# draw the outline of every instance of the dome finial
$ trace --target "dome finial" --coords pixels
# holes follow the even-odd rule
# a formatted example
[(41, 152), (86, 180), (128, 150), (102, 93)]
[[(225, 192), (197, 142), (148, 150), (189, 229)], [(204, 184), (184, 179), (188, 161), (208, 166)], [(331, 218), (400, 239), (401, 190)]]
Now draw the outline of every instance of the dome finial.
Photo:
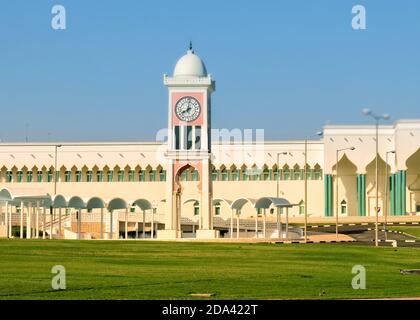
[(192, 42), (190, 39), (189, 46), (189, 51), (192, 53), (194, 53), (193, 48)]

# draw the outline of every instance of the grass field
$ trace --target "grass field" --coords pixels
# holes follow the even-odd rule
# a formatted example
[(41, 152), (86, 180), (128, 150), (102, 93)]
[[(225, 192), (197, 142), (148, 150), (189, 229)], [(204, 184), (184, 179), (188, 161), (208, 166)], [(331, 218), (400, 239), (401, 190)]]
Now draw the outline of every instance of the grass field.
[(420, 227), (414, 226), (391, 226), (393, 227), (388, 227), (389, 230), (391, 230), (403, 232), (413, 236), (419, 239), (420, 239)]
[[(420, 248), (378, 248), (350, 245), (302, 245), (249, 244), (181, 243), (118, 241), (75, 241), (17, 240), (0, 240), (0, 299), (192, 299), (190, 293), (213, 293), (215, 299), (319, 299), (393, 297), (420, 297), (420, 275), (402, 275), (398, 270), (420, 268)], [(62, 291), (51, 290), (51, 268), (55, 265), (64, 265), (67, 275), (67, 289)], [(367, 269), (367, 290), (355, 290), (351, 288), (352, 266), (361, 264)]]

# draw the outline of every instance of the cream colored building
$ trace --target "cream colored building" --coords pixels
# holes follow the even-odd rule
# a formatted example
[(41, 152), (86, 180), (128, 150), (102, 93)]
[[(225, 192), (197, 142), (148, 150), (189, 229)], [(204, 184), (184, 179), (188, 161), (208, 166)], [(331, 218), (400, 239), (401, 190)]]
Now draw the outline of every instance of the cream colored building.
[[(35, 220), (42, 225), (44, 207), (48, 219), (50, 210), (56, 214), (60, 210), (60, 226), (53, 220), (51, 232), (63, 236), (65, 231), (61, 224), (68, 224), (67, 236), (71, 237), (71, 232), (88, 233), (97, 238), (109, 233), (116, 238), (119, 230), (136, 234), (146, 232), (165, 240), (184, 236), (180, 230), (191, 231), (198, 238), (217, 238), (225, 225), (232, 227), (232, 214), (239, 215), (241, 219), (252, 219), (266, 211), (255, 207), (256, 200), (263, 197), (282, 198), (289, 202), (288, 216), (302, 216), (306, 209), (309, 217), (334, 216), (337, 211), (340, 217), (359, 217), (375, 215), (376, 199), (375, 126), (325, 126), (322, 139), (306, 141), (247, 141), (245, 133), (225, 130), (218, 131), (211, 128), (211, 107), (211, 96), (215, 90), (215, 82), (202, 61), (191, 49), (177, 63), (172, 77), (164, 75), (164, 85), (168, 87), (168, 132), (165, 142), (111, 143), (0, 143), (0, 201), (3, 215), (0, 224), (11, 232), (11, 225), (18, 226)], [(379, 216), (387, 211), (390, 216), (420, 213), (420, 120), (400, 120), (391, 125), (380, 125), (378, 130)], [(277, 209), (271, 206), (265, 214), (275, 216)], [(338, 157), (338, 198), (337, 193), (337, 153)], [(233, 203), (241, 203), (240, 208)]]

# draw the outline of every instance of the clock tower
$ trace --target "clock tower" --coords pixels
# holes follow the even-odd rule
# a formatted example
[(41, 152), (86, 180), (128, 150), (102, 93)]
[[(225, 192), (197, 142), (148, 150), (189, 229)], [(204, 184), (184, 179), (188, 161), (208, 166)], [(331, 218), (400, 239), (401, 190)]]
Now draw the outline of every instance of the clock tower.
[(181, 238), (182, 234), (181, 227), (181, 208), (183, 204), (183, 187), (180, 177), (185, 170), (192, 169), (197, 170), (199, 177), (197, 184), (197, 199), (199, 203), (199, 226), (196, 232), (196, 238), (209, 239), (218, 238), (218, 231), (213, 230), (212, 199), (212, 182), (210, 178), (211, 148), (210, 130), (211, 126), (211, 95), (215, 90), (215, 82), (207, 71), (203, 62), (194, 52), (190, 43), (190, 47), (185, 55), (178, 60), (172, 77), (164, 74), (164, 84), (168, 89), (169, 93), (168, 116), (168, 142), (165, 156), (167, 173), (166, 182), (166, 197), (165, 230), (158, 230), (158, 239), (172, 239)]

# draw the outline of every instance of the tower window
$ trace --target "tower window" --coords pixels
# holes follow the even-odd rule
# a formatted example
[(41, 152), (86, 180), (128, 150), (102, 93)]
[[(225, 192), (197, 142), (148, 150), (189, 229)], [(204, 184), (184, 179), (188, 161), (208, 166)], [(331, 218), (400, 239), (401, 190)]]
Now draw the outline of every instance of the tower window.
[(194, 205), (194, 214), (195, 216), (199, 215), (200, 211), (199, 203), (197, 202), (195, 202)]
[(192, 126), (186, 126), (184, 129), (184, 149), (189, 150), (193, 149), (192, 148)]
[(96, 174), (96, 178), (97, 182), (103, 182), (103, 171), (97, 171)]
[(33, 173), (32, 171), (28, 171), (27, 174), (27, 182), (32, 182), (33, 180)]
[(42, 182), (43, 174), (43, 172), (42, 171), (38, 171), (37, 174), (37, 180), (38, 182)]
[(71, 171), (66, 171), (65, 174), (65, 182), (71, 182)]
[(17, 174), (17, 182), (20, 183), (22, 182), (23, 178), (23, 173), (22, 171), (18, 171)]
[(215, 208), (215, 215), (218, 216), (219, 216), (221, 212), (221, 208), (220, 205), (216, 205)]
[(196, 126), (195, 129), (195, 148), (196, 150), (200, 150), (201, 148), (201, 126)]
[(82, 172), (80, 171), (76, 171), (76, 182), (81, 182), (82, 178)]
[(175, 126), (174, 130), (175, 140), (175, 149), (178, 150), (180, 149), (180, 128), (179, 126)]

